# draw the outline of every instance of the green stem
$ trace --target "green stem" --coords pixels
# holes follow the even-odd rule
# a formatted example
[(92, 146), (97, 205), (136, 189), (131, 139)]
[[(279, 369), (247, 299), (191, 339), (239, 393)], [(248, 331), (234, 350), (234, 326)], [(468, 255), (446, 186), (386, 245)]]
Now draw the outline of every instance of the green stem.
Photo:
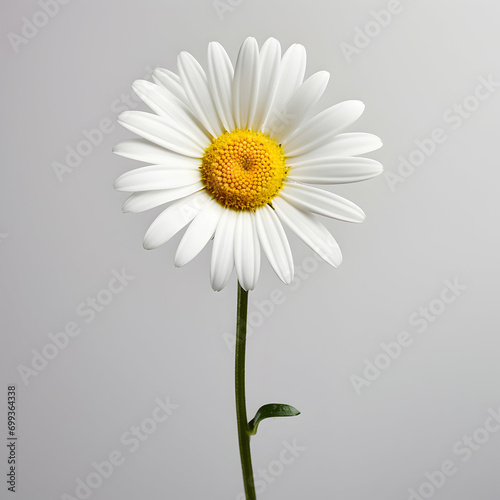
[(243, 478), (246, 500), (256, 500), (253, 472), (251, 459), (250, 440), (250, 431), (247, 418), (245, 390), (245, 356), (248, 302), (248, 292), (243, 289), (238, 282), (237, 315), (236, 342), (235, 353), (235, 383), (236, 409), (239, 444)]

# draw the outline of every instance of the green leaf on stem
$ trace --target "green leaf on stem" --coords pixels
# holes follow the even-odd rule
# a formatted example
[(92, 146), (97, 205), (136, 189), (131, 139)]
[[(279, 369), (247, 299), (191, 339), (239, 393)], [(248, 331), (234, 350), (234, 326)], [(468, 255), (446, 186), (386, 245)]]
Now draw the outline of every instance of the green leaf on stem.
[(300, 414), (300, 411), (290, 405), (278, 403), (271, 403), (262, 406), (256, 413), (255, 417), (249, 422), (249, 434), (254, 435), (257, 433), (257, 429), (260, 422), (265, 419), (275, 417), (283, 417), (296, 416)]

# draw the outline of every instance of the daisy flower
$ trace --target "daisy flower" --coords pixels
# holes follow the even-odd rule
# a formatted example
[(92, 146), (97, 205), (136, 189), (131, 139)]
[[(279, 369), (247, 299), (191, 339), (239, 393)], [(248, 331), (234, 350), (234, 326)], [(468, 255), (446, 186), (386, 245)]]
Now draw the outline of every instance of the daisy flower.
[(247, 38), (241, 47), (234, 67), (224, 48), (217, 42), (209, 43), (207, 72), (188, 52), (179, 53), (176, 73), (158, 67), (153, 73), (154, 83), (142, 80), (133, 83), (134, 91), (153, 112), (127, 111), (118, 116), (118, 122), (141, 138), (121, 142), (113, 149), (116, 154), (151, 164), (123, 174), (115, 181), (115, 189), (131, 193), (122, 210), (137, 213), (169, 203), (147, 230), (144, 240), (145, 249), (158, 248), (187, 225), (175, 255), (175, 266), (182, 266), (191, 261), (213, 237), (210, 273), (211, 286), (217, 291), (224, 289), (235, 267), (238, 280), (244, 290), (252, 290), (258, 281), (262, 251), (281, 280), (288, 285), (293, 280), (294, 268), (291, 250), (284, 228), (286, 226), (328, 263), (337, 268), (342, 259), (338, 244), (316, 215), (348, 222), (362, 222), (365, 215), (357, 205), (316, 185), (347, 183), (369, 179), (383, 172), (381, 164), (375, 160), (359, 156), (382, 147), (380, 139), (372, 134), (342, 131), (358, 120), (364, 109), (363, 103), (356, 100), (341, 102), (315, 114), (313, 110), (327, 87), (330, 73), (321, 70), (304, 80), (307, 53), (302, 45), (294, 44), (282, 56), (279, 42), (271, 37), (259, 48), (255, 38)]

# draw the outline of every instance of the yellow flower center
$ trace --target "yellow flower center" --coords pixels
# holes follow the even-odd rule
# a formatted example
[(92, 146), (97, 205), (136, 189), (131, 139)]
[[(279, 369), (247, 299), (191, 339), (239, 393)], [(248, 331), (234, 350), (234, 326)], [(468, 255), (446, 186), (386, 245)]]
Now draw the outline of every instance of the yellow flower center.
[(236, 129), (218, 136), (206, 149), (201, 164), (202, 180), (207, 190), (222, 206), (236, 210), (254, 210), (267, 204), (276, 196), (282, 187), (288, 172), (281, 146), (267, 135), (249, 130)]

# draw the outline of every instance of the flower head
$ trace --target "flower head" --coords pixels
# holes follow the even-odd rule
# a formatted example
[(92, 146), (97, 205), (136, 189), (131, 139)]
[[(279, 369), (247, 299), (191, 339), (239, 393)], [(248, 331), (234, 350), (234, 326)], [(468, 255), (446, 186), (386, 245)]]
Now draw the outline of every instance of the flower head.
[(165, 204), (169, 204), (150, 226), (144, 238), (145, 249), (157, 248), (188, 225), (175, 254), (175, 266), (182, 266), (194, 258), (213, 237), (213, 244), (210, 274), (213, 290), (221, 290), (227, 283), (234, 268), (242, 288), (250, 290), (255, 287), (260, 269), (261, 248), (280, 279), (287, 284), (293, 280), (294, 265), (283, 223), (328, 263), (337, 267), (342, 259), (340, 249), (330, 233), (315, 216), (320, 215), (348, 222), (362, 222), (364, 212), (353, 203), (328, 191), (310, 185), (346, 183), (369, 179), (383, 172), (381, 164), (375, 160), (359, 156), (379, 148), (382, 144), (378, 137), (367, 133), (342, 133), (363, 113), (364, 105), (359, 101), (344, 101), (315, 114), (311, 111), (326, 89), (330, 74), (322, 70), (304, 80), (307, 55), (303, 46), (294, 43), (282, 56), (279, 42), (271, 37), (259, 48), (254, 38), (248, 38), (242, 45), (234, 68), (224, 48), (217, 42), (210, 43), (208, 49), (208, 72), (204, 70), (192, 55), (183, 51), (178, 57), (178, 74), (159, 68), (153, 72), (154, 83), (140, 80), (133, 83), (134, 92), (155, 112), (126, 111), (117, 118), (123, 126), (141, 137), (117, 144), (114, 153), (151, 164), (123, 174), (115, 182), (115, 189), (132, 193), (122, 208), (126, 212), (140, 212)]

